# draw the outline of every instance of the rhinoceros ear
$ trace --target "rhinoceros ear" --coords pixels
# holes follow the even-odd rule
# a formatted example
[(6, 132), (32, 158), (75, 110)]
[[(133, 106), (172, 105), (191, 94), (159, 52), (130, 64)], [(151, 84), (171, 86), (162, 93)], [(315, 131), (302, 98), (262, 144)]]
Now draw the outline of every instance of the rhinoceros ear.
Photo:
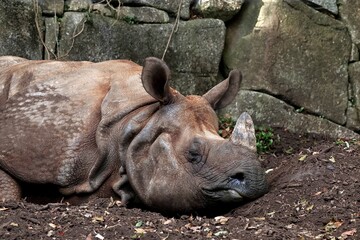
[(230, 104), (233, 101), (237, 94), (239, 90), (242, 77), (241, 72), (238, 70), (233, 70), (229, 73), (229, 77), (214, 87), (205, 94), (203, 96), (210, 104), (215, 110), (223, 108)]
[(158, 100), (164, 104), (170, 102), (172, 97), (171, 92), (169, 85), (170, 75), (170, 70), (166, 64), (166, 63), (159, 59), (154, 57), (150, 57), (145, 59), (145, 61), (142, 72), (141, 78), (144, 89), (153, 97)]

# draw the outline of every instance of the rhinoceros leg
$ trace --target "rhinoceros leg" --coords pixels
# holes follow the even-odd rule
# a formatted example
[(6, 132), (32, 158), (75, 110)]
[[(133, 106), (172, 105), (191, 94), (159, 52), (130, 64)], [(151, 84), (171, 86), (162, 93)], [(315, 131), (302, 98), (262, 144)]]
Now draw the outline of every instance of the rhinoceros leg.
[(16, 200), (16, 201), (20, 200), (21, 196), (21, 190), (19, 185), (11, 176), (4, 172), (5, 171), (0, 170), (0, 199), (1, 201), (10, 200)]

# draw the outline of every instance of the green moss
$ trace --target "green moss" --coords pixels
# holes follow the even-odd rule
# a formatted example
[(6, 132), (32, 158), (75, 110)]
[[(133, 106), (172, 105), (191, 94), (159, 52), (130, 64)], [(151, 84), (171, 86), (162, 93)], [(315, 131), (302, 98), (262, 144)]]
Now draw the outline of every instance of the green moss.
[(129, 24), (135, 24), (139, 22), (136, 18), (137, 17), (131, 16), (126, 16), (121, 19)]

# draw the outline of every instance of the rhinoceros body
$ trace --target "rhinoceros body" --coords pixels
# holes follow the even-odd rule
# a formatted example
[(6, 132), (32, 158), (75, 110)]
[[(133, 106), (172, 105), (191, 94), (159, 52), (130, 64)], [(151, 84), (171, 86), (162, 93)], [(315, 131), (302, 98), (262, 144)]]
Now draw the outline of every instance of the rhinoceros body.
[(155, 58), (148, 58), (143, 67), (127, 60), (116, 60), (97, 63), (85, 62), (35, 61), (14, 57), (0, 57), (0, 200), (21, 199), (21, 182), (36, 184), (51, 184), (58, 187), (62, 194), (68, 196), (80, 195), (97, 196), (118, 195), (124, 203), (137, 199), (150, 208), (159, 211), (188, 212), (228, 203), (240, 203), (243, 199), (259, 197), (266, 192), (266, 182), (263, 170), (257, 160), (254, 131), (250, 116), (244, 113), (237, 121), (237, 125), (230, 140), (223, 139), (217, 135), (218, 123), (214, 109), (224, 107), (233, 100), (239, 88), (241, 76), (238, 71), (231, 72), (228, 78), (216, 86), (203, 96), (184, 96), (168, 86), (170, 71), (165, 63)]

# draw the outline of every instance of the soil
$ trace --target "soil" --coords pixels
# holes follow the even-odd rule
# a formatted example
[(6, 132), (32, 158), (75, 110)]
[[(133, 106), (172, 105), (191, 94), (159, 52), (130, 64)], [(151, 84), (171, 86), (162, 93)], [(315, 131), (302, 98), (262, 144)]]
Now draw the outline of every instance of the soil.
[(139, 208), (126, 208), (111, 199), (96, 199), (84, 204), (75, 206), (64, 203), (35, 204), (25, 201), (0, 203), (0, 239), (81, 239), (86, 240), (119, 239), (275, 239), (360, 239), (360, 141), (340, 140), (336, 141), (308, 135), (301, 136), (292, 134), (284, 130), (275, 129), (276, 140), (270, 152), (259, 156), (263, 165), (267, 170), (271, 187), (269, 193), (255, 201), (249, 202), (220, 216), (198, 216), (194, 215), (166, 216)]

